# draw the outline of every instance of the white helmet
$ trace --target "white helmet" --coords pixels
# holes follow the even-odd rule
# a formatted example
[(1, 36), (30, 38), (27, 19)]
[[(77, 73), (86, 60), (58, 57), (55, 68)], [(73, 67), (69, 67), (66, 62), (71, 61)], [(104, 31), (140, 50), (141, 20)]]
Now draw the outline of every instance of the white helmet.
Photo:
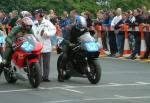
[(20, 14), (21, 18), (27, 17), (31, 16), (31, 13), (27, 11), (22, 11)]
[(33, 23), (32, 19), (28, 17), (24, 17), (22, 20), (25, 25), (31, 25), (32, 27)]

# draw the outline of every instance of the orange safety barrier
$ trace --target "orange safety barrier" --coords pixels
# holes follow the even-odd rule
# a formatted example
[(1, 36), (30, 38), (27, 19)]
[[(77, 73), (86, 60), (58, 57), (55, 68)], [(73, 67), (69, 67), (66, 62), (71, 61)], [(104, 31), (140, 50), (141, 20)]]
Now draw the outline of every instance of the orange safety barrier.
[(56, 36), (60, 36), (60, 27), (56, 22), (55, 28), (56, 26)]
[(128, 25), (124, 24), (123, 24), (121, 28), (122, 30), (122, 32), (123, 30), (125, 35), (124, 48), (123, 55), (124, 57), (128, 57), (131, 53), (129, 45), (128, 34)]
[(144, 33), (143, 28), (144, 30), (143, 25), (140, 25), (139, 28), (139, 30), (141, 34), (141, 44), (140, 57), (143, 57), (146, 51), (146, 45), (144, 35)]
[(105, 52), (104, 54), (104, 51), (102, 43), (102, 32), (101, 34), (102, 27), (98, 25), (96, 27), (98, 38), (98, 42), (99, 42), (101, 47), (100, 50), (100, 56), (104, 56)]

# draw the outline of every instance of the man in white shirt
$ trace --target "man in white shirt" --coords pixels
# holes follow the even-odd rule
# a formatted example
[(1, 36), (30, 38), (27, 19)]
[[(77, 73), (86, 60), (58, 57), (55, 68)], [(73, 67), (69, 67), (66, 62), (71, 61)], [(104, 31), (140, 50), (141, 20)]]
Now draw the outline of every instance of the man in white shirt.
[(33, 31), (35, 35), (43, 45), (43, 47), (41, 55), (41, 67), (43, 71), (43, 76), (42, 80), (46, 82), (50, 82), (49, 76), (50, 66), (50, 57), (52, 49), (52, 47), (50, 37), (54, 36), (56, 33), (56, 29), (54, 25), (48, 20), (44, 18), (44, 14), (42, 9), (37, 9), (39, 10), (35, 10), (34, 15), (35, 18), (34, 23), (32, 27)]
[(115, 28), (122, 19), (122, 12), (121, 8), (117, 8), (116, 13), (116, 15), (113, 19), (111, 23), (111, 25), (114, 29), (114, 32), (116, 36), (117, 52), (118, 52), (116, 56), (117, 57), (121, 57), (123, 54), (123, 46), (124, 40), (123, 42), (124, 38), (124, 34), (121, 34), (123, 33), (119, 30), (121, 29), (117, 29)]

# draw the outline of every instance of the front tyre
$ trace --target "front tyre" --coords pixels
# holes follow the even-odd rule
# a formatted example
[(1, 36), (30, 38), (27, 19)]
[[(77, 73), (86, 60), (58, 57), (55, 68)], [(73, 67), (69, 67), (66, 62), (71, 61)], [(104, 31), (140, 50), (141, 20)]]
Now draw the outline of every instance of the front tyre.
[(95, 59), (96, 60), (91, 60), (88, 62), (87, 71), (87, 75), (88, 79), (92, 84), (96, 84), (100, 81), (101, 77), (101, 67), (99, 61)]
[(33, 88), (37, 88), (40, 84), (41, 83), (42, 73), (40, 68), (40, 64), (38, 62), (36, 63), (32, 63), (32, 65), (30, 69), (29, 67), (30, 71), (30, 72), (28, 76), (29, 80), (30, 83)]

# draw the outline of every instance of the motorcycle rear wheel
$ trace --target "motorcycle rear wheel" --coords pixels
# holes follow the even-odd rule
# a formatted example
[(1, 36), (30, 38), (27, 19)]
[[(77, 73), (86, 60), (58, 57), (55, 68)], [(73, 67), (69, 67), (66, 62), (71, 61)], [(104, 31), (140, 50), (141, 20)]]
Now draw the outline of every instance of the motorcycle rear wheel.
[(40, 65), (37, 61), (37, 63), (33, 63), (30, 69), (30, 74), (28, 76), (29, 81), (31, 85), (33, 88), (37, 88), (40, 84), (42, 79), (42, 75), (40, 67)]
[[(16, 83), (18, 79), (17, 79), (13, 76), (13, 72), (11, 72), (8, 70), (4, 70), (4, 74), (5, 78), (8, 83)], [(10, 69), (10, 68), (9, 67), (9, 69)]]
[(58, 71), (59, 71), (63, 72), (59, 75), (63, 75), (62, 74), (64, 75), (62, 76), (64, 80), (69, 80), (71, 77), (70, 73), (69, 75), (68, 72), (67, 73), (66, 68), (62, 68), (61, 66), (63, 54), (61, 54), (58, 58), (57, 63), (57, 67)]

